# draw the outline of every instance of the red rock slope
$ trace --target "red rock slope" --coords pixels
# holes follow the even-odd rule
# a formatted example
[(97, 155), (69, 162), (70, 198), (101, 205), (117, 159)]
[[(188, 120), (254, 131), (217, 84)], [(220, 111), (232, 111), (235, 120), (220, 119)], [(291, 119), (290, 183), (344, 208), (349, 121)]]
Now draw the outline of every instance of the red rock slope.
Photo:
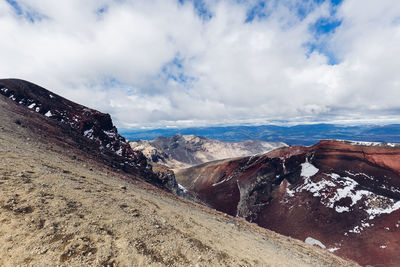
[(364, 143), (341, 141), (322, 141), (313, 147), (293, 147), (278, 149), (262, 156), (250, 157), (214, 162), (183, 170), (177, 172), (177, 180), (207, 205), (229, 214), (239, 216), (282, 234), (303, 240), (309, 237), (318, 240), (332, 252), (340, 256), (354, 260), (363, 265), (384, 266), (400, 266), (400, 147), (392, 144)]
[(6, 97), (12, 100), (18, 105), (24, 106), (32, 112), (38, 113), (49, 119), (47, 120), (43, 119), (43, 123), (53, 120), (59, 123), (55, 126), (63, 129), (65, 135), (77, 141), (79, 148), (90, 152), (95, 156), (106, 162), (111, 166), (136, 175), (155, 185), (174, 192), (179, 191), (174, 177), (171, 172), (162, 172), (156, 173), (152, 171), (151, 166), (147, 164), (147, 159), (141, 152), (133, 151), (124, 138), (118, 134), (117, 128), (113, 124), (110, 115), (91, 109), (68, 100), (39, 86), (29, 82), (17, 79), (0, 79), (0, 97)]

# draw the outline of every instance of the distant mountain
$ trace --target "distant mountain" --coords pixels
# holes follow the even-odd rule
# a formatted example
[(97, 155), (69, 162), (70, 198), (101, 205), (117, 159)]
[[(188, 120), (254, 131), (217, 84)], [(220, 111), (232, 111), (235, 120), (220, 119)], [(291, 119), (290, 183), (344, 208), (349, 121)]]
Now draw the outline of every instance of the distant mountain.
[(280, 148), (263, 155), (224, 160), (207, 163), (186, 169), (175, 171), (177, 181), (191, 193), (196, 194), (198, 198), (209, 206), (233, 216), (242, 217), (261, 226), (281, 234), (321, 245), (337, 255), (354, 260), (363, 266), (400, 266), (400, 145), (326, 140), (311, 147), (299, 146)]
[(230, 142), (224, 142), (216, 140), (193, 135), (185, 135), (177, 134), (170, 137), (158, 137), (152, 141), (144, 140), (140, 140), (129, 143), (134, 151), (140, 151), (153, 162), (158, 163), (173, 168), (184, 168), (207, 162), (221, 159), (247, 156), (264, 153), (280, 147), (288, 146), (284, 143), (280, 142), (269, 142), (254, 140), (249, 140), (234, 143)]
[(356, 126), (325, 124), (313, 124), (311, 125), (300, 125), (288, 127), (271, 125), (253, 126), (236, 126), (214, 127), (202, 127), (192, 128), (170, 129), (134, 130), (124, 129), (120, 131), (122, 135), (131, 140), (141, 139), (144, 140), (150, 140), (160, 136), (171, 136), (177, 133), (184, 135), (196, 135), (228, 142), (238, 142), (251, 139), (272, 142), (283, 142), (289, 145), (311, 145), (315, 144), (321, 140), (329, 139), (350, 140), (355, 140), (373, 142), (377, 142), (400, 143), (400, 124), (382, 125), (360, 125)]

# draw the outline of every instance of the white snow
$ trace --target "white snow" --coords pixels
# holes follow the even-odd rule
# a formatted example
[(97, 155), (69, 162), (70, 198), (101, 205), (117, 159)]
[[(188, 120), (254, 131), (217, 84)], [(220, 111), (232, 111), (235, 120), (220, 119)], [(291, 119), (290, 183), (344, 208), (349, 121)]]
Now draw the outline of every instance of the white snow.
[(370, 224), (366, 222), (362, 222), (361, 226), (364, 227), (370, 227), (371, 225)]
[(355, 226), (352, 230), (349, 230), (349, 232), (354, 233), (362, 233), (360, 232), (364, 229), (363, 228), (359, 226)]
[(386, 245), (382, 245), (381, 244), (380, 248), (384, 249), (388, 247)]
[(335, 211), (339, 213), (348, 212), (350, 211), (349, 207), (340, 206), (336, 206), (335, 209)]
[(391, 198), (389, 201), (393, 204), (384, 208), (380, 207), (373, 207), (369, 209), (366, 210), (366, 212), (370, 215), (369, 219), (373, 219), (378, 215), (385, 214), (389, 214), (399, 209), (400, 209), (400, 201), (394, 202)]
[(212, 184), (213, 187), (223, 183), (227, 181), (227, 179), (224, 179), (219, 182), (215, 183)]
[(396, 147), (400, 146), (400, 144), (398, 143), (393, 143), (375, 142), (358, 141), (348, 140), (336, 140), (338, 141), (347, 142), (351, 144), (351, 145), (368, 146), (385, 146)]
[(333, 252), (334, 252), (340, 249), (341, 248), (335, 247), (331, 248), (329, 248), (328, 251)]
[(122, 156), (122, 151), (123, 153), (122, 148), (123, 147), (120, 147), (116, 152), (117, 155)]
[(91, 139), (93, 139), (93, 131), (94, 133), (93, 129), (88, 130), (84, 131), (83, 135), (88, 138)]
[(347, 171), (344, 172), (352, 176), (357, 176), (361, 175), (371, 180), (374, 180), (374, 177), (368, 175), (364, 173), (354, 173), (350, 171), (345, 170)]
[[(358, 184), (356, 181), (348, 177), (341, 177), (337, 174), (333, 173), (329, 174), (326, 176), (330, 176), (334, 182), (334, 183), (338, 185), (343, 186), (343, 188), (338, 188), (335, 193), (333, 197), (329, 199), (329, 202), (328, 207), (333, 208), (335, 203), (336, 202), (342, 199), (347, 197), (351, 198), (352, 202), (350, 205), (350, 207), (355, 205), (357, 202), (363, 198), (363, 196), (368, 196), (372, 194), (371, 192), (364, 190), (356, 190), (355, 188)], [(340, 212), (349, 211), (349, 208), (341, 207), (336, 207), (336, 211)]]
[(319, 169), (317, 168), (313, 165), (308, 162), (308, 159), (306, 162), (301, 164), (302, 169), (301, 172), (301, 176), (308, 178), (312, 177), (313, 176), (317, 173), (318, 173)]
[(53, 115), (50, 110), (49, 111), (45, 113), (46, 118), (47, 117), (51, 117)]
[(323, 181), (316, 182), (308, 181), (308, 183), (303, 186), (302, 189), (306, 190), (312, 193), (314, 197), (318, 197), (322, 196), (321, 193), (322, 190), (328, 187), (333, 187), (337, 186), (332, 182), (327, 180), (321, 180)]
[(27, 107), (30, 109), (34, 108), (36, 104), (34, 103), (33, 103)]
[(322, 248), (322, 249), (326, 249), (326, 246), (321, 243), (320, 241), (310, 237), (308, 237), (305, 239), (305, 243), (308, 244), (312, 245), (316, 245)]
[(382, 144), (383, 143), (376, 142), (372, 142), (356, 141), (351, 141), (350, 143), (353, 145), (371, 146), (377, 146)]
[(288, 197), (293, 197), (295, 193), (295, 190), (290, 190), (287, 186), (286, 189), (286, 193), (290, 196)]
[(1, 88), (0, 90), (6, 93), (8, 90), (8, 88)]
[(113, 138), (115, 137), (115, 132), (113, 131), (103, 131), (108, 137)]
[(185, 193), (187, 193), (187, 189), (185, 187), (178, 183), (178, 188), (184, 192)]
[(40, 107), (36, 107), (35, 110), (37, 112), (41, 111), (40, 110)]
[(49, 94), (50, 99), (51, 98), (55, 98), (54, 97), (52, 94)]
[[(315, 197), (319, 197), (322, 204), (329, 208), (335, 209), (337, 213), (349, 212), (353, 206), (357, 204), (360, 201), (364, 201), (365, 211), (369, 216), (370, 220), (381, 214), (388, 214), (400, 209), (400, 201), (395, 202), (395, 201), (384, 196), (378, 195), (367, 190), (357, 189), (358, 182), (348, 177), (342, 177), (336, 173), (324, 174), (326, 178), (316, 182), (313, 181), (309, 178), (318, 172), (317, 168), (308, 162), (302, 163), (302, 176), (305, 177), (303, 184), (293, 189), (286, 188), (286, 192), (289, 197), (293, 197), (295, 193), (305, 190), (311, 193)], [(338, 202), (345, 198), (350, 198), (352, 202), (345, 206), (337, 204)], [(362, 222), (363, 223), (359, 228), (353, 229), (353, 232), (357, 232), (365, 227), (369, 227), (371, 225), (366, 222)], [(354, 174), (348, 171), (345, 172), (354, 176), (355, 175), (362, 175), (368, 178), (373, 178), (365, 174), (361, 173)]]

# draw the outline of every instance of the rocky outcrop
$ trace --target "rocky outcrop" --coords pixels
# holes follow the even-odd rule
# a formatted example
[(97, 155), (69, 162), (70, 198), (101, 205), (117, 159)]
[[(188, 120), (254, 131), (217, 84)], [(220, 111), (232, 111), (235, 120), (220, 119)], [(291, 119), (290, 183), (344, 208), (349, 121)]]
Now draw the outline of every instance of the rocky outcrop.
[(278, 149), (264, 155), (212, 162), (176, 172), (177, 180), (201, 200), (214, 208), (232, 215), (243, 217), (261, 226), (279, 233), (301, 239), (312, 238), (321, 242), (331, 251), (338, 255), (358, 261), (361, 265), (386, 266), (398, 266), (400, 262), (399, 250), (400, 226), (400, 146), (392, 144), (368, 143), (327, 140), (310, 147), (290, 147)]
[(152, 171), (151, 166), (147, 162), (147, 158), (139, 151), (132, 150), (125, 138), (118, 134), (117, 128), (113, 124), (110, 115), (98, 111), (78, 104), (68, 100), (37, 85), (26, 81), (15, 79), (4, 79), (0, 81), (0, 94), (12, 100), (16, 103), (25, 107), (33, 112), (40, 114), (52, 120), (56, 120), (64, 126), (66, 126), (73, 132), (86, 138), (88, 144), (82, 143), (79, 145), (82, 150), (90, 146), (98, 147), (96, 153), (105, 156), (112, 167), (119, 168), (126, 172), (135, 174), (151, 183), (174, 192), (178, 190), (177, 184), (173, 174), (164, 172), (156, 173)]
[(141, 151), (154, 163), (161, 164), (171, 168), (185, 168), (211, 161), (228, 158), (232, 158), (262, 154), (277, 148), (288, 146), (284, 143), (278, 142), (267, 142), (255, 140), (249, 140), (234, 143), (226, 142), (193, 135), (186, 135), (176, 134), (170, 137), (159, 137), (153, 140), (141, 140), (130, 142), (131, 147), (136, 151)]

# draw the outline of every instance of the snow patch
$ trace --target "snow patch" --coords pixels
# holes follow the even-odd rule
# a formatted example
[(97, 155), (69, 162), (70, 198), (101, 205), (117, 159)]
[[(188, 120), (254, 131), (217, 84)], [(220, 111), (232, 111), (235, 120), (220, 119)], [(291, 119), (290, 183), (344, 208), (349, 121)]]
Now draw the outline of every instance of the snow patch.
[(349, 230), (349, 232), (354, 233), (362, 233), (360, 232), (364, 229), (363, 228), (359, 226), (355, 226), (352, 230)]
[(400, 201), (394, 202), (394, 200), (390, 199), (386, 199), (391, 203), (385, 207), (373, 207), (366, 210), (366, 212), (370, 215), (369, 219), (373, 219), (377, 216), (383, 214), (389, 214), (399, 209), (400, 209)]
[(122, 156), (122, 153), (123, 151), (121, 146), (115, 153), (120, 156)]
[(53, 116), (53, 115), (50, 110), (49, 111), (44, 114), (46, 115), (44, 116), (49, 117)]
[(317, 173), (318, 173), (319, 169), (315, 167), (315, 166), (308, 162), (308, 159), (306, 162), (301, 164), (302, 169), (301, 172), (301, 176), (308, 178), (312, 177), (313, 176)]
[(31, 109), (35, 107), (36, 105), (37, 104), (33, 103), (29, 105), (28, 108)]
[(385, 146), (396, 147), (400, 146), (400, 144), (394, 143), (375, 142), (357, 141), (341, 140), (341, 141), (348, 142), (352, 145), (365, 146)]
[(83, 135), (88, 138), (91, 139), (93, 139), (93, 131), (94, 133), (93, 129), (88, 130), (84, 131)]
[(178, 188), (184, 192), (185, 193), (187, 193), (188, 190), (183, 186), (182, 185), (178, 183)]
[(334, 252), (340, 249), (341, 248), (336, 247), (332, 247), (334, 248), (329, 248), (328, 251), (330, 252)]
[(40, 107), (36, 107), (35, 110), (37, 112), (41, 111), (40, 110)]
[(310, 237), (308, 237), (305, 239), (305, 243), (308, 244), (312, 245), (316, 245), (322, 248), (322, 249), (326, 249), (326, 246), (321, 243), (320, 241)]
[(103, 130), (103, 131), (108, 137), (113, 138), (114, 138), (116, 134), (115, 133), (114, 131), (107, 131)]
[(223, 183), (227, 181), (227, 179), (224, 179), (219, 182), (215, 183), (212, 184), (213, 187)]
[(351, 141), (350, 144), (353, 145), (369, 146), (378, 146), (382, 144), (383, 143), (376, 142), (372, 142), (356, 141)]
[(349, 207), (340, 206), (336, 206), (335, 209), (335, 211), (339, 213), (348, 212), (350, 211)]

